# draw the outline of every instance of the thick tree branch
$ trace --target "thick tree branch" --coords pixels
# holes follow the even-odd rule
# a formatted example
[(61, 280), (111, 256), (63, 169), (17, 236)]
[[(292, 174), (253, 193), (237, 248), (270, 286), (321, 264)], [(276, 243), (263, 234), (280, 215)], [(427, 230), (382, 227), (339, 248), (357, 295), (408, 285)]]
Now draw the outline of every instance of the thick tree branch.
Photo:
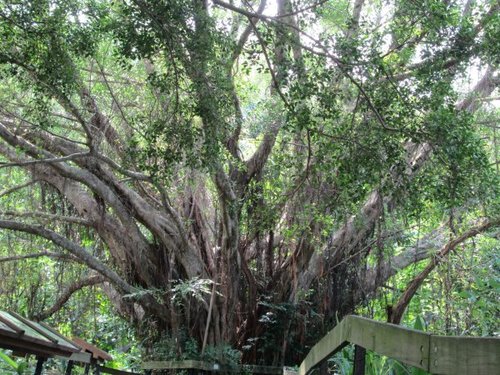
[[(134, 218), (146, 224), (153, 233), (158, 236), (167, 248), (174, 252), (190, 277), (204, 274), (203, 265), (195, 250), (189, 246), (182, 226), (177, 218), (173, 221), (166, 217), (164, 213), (154, 208), (140, 195), (116, 179), (112, 173), (98, 164), (99, 159), (90, 156), (75, 159), (75, 163), (84, 168), (82, 169), (70, 166), (63, 162), (50, 164), (60, 176), (80, 183), (87, 186), (107, 204), (114, 208), (115, 212), (126, 229), (122, 242), (126, 238), (137, 238), (129, 243), (131, 247), (134, 243), (146, 241), (138, 228)], [(53, 154), (37, 147), (23, 138), (15, 135), (4, 124), (0, 123), (0, 136), (13, 146), (23, 148), (29, 156), (35, 157), (54, 158)], [(144, 277), (149, 278), (148, 285), (154, 285), (155, 276), (144, 270), (148, 270), (153, 270), (154, 254), (150, 254), (151, 249), (146, 246), (137, 246), (145, 251), (131, 250), (131, 254), (137, 268), (143, 270), (140, 274)], [(44, 146), (62, 152), (72, 152), (77, 146), (61, 140), (56, 140), (45, 134), (45, 141)], [(17, 163), (28, 162), (14, 153), (10, 159)], [(143, 175), (133, 177), (143, 178)]]
[[(94, 174), (89, 171), (70, 166), (64, 162), (55, 162), (50, 165), (63, 176), (79, 182), (87, 186), (96, 193), (100, 195), (103, 200), (115, 209), (117, 214), (122, 222), (131, 228), (136, 225), (131, 218), (127, 208), (113, 190)], [(37, 147), (23, 138), (16, 135), (9, 130), (4, 124), (0, 122), (0, 137), (2, 138), (12, 146), (21, 148), (30, 156), (37, 161), (39, 158), (50, 159), (57, 159), (52, 153)], [(19, 160), (13, 160), (17, 163), (26, 163), (32, 160), (15, 157)], [(85, 160), (88, 158), (82, 158)]]
[(8, 229), (31, 234), (44, 238), (65, 249), (75, 256), (82, 260), (87, 265), (105, 277), (124, 292), (131, 293), (135, 291), (135, 288), (130, 285), (111, 269), (106, 266), (82, 247), (62, 236), (51, 230), (46, 229), (41, 226), (27, 224), (16, 221), (4, 220), (0, 220), (0, 228)]
[(500, 75), (489, 65), (485, 73), (465, 99), (464, 99), (456, 106), (457, 110), (465, 110), (470, 112), (474, 112), (480, 108), (483, 103), (481, 99), (486, 97), (492, 93), (500, 84)]
[(355, 0), (353, 6), (353, 10), (350, 24), (346, 34), (346, 38), (349, 39), (353, 38), (354, 36), (357, 32), (359, 28), (359, 23), (363, 6), (365, 2), (365, 0)]
[(9, 167), (13, 167), (26, 166), (35, 164), (48, 163), (48, 164), (65, 162), (67, 161), (71, 161), (77, 158), (88, 156), (89, 154), (87, 151), (82, 153), (77, 153), (61, 157), (55, 157), (40, 159), (31, 160), (20, 162), (4, 163), (0, 163), (0, 169)]
[(166, 307), (158, 303), (152, 295), (148, 293), (140, 293), (139, 289), (129, 284), (114, 271), (104, 264), (82, 247), (55, 232), (36, 225), (31, 225), (15, 221), (5, 220), (0, 220), (0, 228), (22, 232), (38, 236), (44, 238), (65, 249), (75, 256), (82, 260), (87, 266), (97, 272), (108, 280), (123, 293), (131, 296), (145, 307), (145, 309), (150, 309), (160, 316), (169, 316)]
[(94, 141), (93, 144), (97, 149), (101, 138), (97, 133), (100, 132), (118, 155), (122, 156), (124, 155), (122, 147), (122, 143), (119, 135), (112, 125), (108, 117), (101, 112), (95, 99), (87, 89), (83, 88), (81, 91), (81, 98), (87, 110), (92, 116), (90, 120), (91, 129), (93, 132), (93, 137)]
[[(320, 277), (323, 262), (327, 262), (331, 265), (341, 260), (343, 256), (349, 256), (358, 244), (363, 243), (371, 233), (384, 208), (388, 207), (392, 211), (398, 203), (398, 194), (381, 197), (378, 191), (372, 191), (358, 213), (347, 220), (345, 224), (333, 234), (323, 252), (316, 252), (311, 255), (307, 266), (299, 279), (301, 287), (307, 289), (315, 278)], [(407, 190), (407, 185), (421, 169), (429, 159), (432, 153), (432, 147), (429, 143), (417, 144), (411, 144), (406, 145), (408, 156), (406, 169), (404, 175), (392, 175), (393, 183), (401, 193)], [(492, 70), (487, 70), (483, 78), (475, 87), (470, 94), (476, 98), (490, 95), (496, 86), (483, 83), (491, 81)], [(456, 110), (466, 110), (470, 112), (476, 111), (479, 107), (467, 105), (467, 103), (461, 102), (456, 105)], [(359, 228), (356, 223), (360, 223)]]
[(258, 148), (252, 156), (246, 163), (247, 169), (247, 181), (250, 181), (254, 176), (258, 176), (262, 171), (273, 148), (276, 141), (276, 138), (281, 128), (281, 121), (276, 121), (271, 125), (269, 129), (266, 133)]

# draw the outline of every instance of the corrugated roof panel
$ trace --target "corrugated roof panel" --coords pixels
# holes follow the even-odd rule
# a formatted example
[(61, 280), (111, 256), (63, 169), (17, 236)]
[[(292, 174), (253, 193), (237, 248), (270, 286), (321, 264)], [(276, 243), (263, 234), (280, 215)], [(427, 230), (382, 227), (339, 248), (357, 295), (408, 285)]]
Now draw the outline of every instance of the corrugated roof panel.
[(14, 316), (6, 312), (2, 311), (0, 311), (0, 315), (5, 319), (9, 321), (20, 329), (24, 331), (24, 335), (49, 343), (51, 343), (51, 341), (27, 325), (25, 324)]
[[(32, 354), (39, 356), (46, 357), (74, 358), (78, 361), (89, 362), (92, 354), (94, 358), (100, 361), (113, 360), (109, 354), (94, 346), (82, 340), (73, 341), (62, 335), (51, 327), (41, 322), (34, 322), (14, 312), (8, 312), (0, 310), (0, 348), (6, 348), (19, 353)], [(91, 353), (85, 353), (86, 350)]]
[(69, 341), (59, 334), (57, 334), (53, 331), (48, 329), (43, 325), (39, 323), (35, 322), (31, 322), (46, 335), (56, 340), (58, 345), (64, 346), (77, 351), (80, 351), (80, 348)]

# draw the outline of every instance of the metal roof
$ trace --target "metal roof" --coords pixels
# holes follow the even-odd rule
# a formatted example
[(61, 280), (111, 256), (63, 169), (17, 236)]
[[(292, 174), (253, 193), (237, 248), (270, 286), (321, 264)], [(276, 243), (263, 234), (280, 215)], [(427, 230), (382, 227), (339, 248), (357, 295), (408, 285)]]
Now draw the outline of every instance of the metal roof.
[(44, 358), (53, 357), (60, 357), (81, 362), (89, 363), (92, 359), (100, 361), (109, 360), (113, 359), (107, 353), (88, 343), (80, 339), (71, 340), (65, 337), (49, 326), (41, 322), (35, 322), (27, 319), (13, 312), (8, 312), (0, 310), (0, 348), (10, 349), (16, 354), (26, 355), (31, 354)]

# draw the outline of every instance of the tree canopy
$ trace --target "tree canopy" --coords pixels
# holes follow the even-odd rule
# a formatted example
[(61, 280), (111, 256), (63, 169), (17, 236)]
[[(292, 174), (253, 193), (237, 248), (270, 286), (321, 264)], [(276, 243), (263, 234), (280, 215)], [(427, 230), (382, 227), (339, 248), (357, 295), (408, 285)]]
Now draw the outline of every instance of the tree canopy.
[(500, 12), (496, 0), (343, 0), (339, 1), (103, 0), (1, 0), (0, 7), (0, 266), (2, 299), (12, 307), (22, 299), (27, 314), (44, 320), (61, 310), (80, 289), (99, 287), (99, 302), (127, 319), (150, 348), (172, 343), (173, 356), (181, 356), (191, 344), (203, 349), (225, 345), (242, 352), (245, 363), (297, 364), (307, 347), (343, 316), (364, 307), (390, 288), (390, 282), (399, 277), (384, 318), (399, 324), (413, 296), (432, 272), (454, 251), (470, 255), (473, 266), (487, 260), (498, 276), (497, 258), (499, 215), (498, 108)]

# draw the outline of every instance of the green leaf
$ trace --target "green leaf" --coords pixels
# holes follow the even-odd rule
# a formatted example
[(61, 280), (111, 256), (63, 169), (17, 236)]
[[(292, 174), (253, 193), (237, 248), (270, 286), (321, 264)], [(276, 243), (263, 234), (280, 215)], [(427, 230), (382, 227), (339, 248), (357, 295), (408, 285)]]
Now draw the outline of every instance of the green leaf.
[(413, 328), (420, 331), (425, 331), (426, 329), (426, 325), (425, 321), (421, 315), (417, 315), (415, 319), (414, 326)]
[(0, 351), (0, 359), (15, 370), (17, 371), (18, 369), (18, 364), (11, 358), (6, 354), (4, 352)]

